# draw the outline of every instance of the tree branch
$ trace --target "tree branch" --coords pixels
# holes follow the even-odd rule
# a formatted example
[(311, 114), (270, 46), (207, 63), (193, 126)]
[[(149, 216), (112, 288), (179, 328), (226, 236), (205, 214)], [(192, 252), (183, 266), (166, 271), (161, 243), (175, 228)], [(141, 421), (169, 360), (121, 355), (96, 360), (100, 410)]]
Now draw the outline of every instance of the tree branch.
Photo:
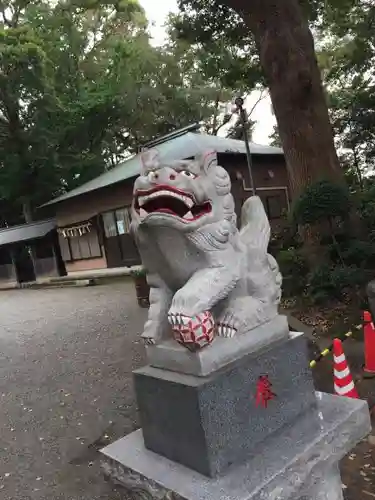
[(218, 111), (220, 99), (221, 89), (220, 89), (216, 96), (214, 110), (213, 123), (212, 125), (213, 135), (217, 135), (217, 131), (218, 131), (220, 127), (218, 129), (217, 127)]
[(257, 106), (267, 95), (268, 94), (264, 94), (265, 90), (264, 88), (263, 88), (260, 93), (259, 97), (251, 109), (248, 113), (248, 117), (249, 119)]
[(2, 7), (0, 7), (0, 12), (4, 23), (7, 27), (12, 28), (13, 26), (12, 22), (7, 18), (5, 13), (5, 9), (2, 5)]

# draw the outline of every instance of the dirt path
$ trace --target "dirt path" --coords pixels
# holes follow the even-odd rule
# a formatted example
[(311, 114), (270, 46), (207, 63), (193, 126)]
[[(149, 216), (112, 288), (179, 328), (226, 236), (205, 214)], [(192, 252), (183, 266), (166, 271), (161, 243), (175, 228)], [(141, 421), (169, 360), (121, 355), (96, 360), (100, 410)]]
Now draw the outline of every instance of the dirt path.
[(99, 468), (97, 449), (102, 445), (133, 430), (136, 426), (136, 410), (133, 400), (131, 371), (141, 363), (142, 348), (139, 339), (139, 333), (143, 325), (144, 315), (136, 306), (133, 290), (127, 283), (109, 286), (87, 288), (1, 292), (0, 299), (0, 494), (1, 500), (116, 500), (123, 497), (104, 482)]
[[(130, 432), (138, 426), (132, 386), (131, 370), (143, 363), (143, 348), (139, 339), (146, 312), (137, 308), (132, 285), (128, 283), (118, 283), (114, 285), (88, 288), (13, 291), (0, 293), (0, 500), (115, 500), (126, 499), (123, 492), (115, 490), (103, 480), (98, 461), (98, 448)], [(366, 492), (375, 493), (374, 462), (374, 447), (365, 441), (342, 463), (343, 479), (347, 500), (364, 500), (374, 498)], [(332, 367), (330, 359), (325, 359), (314, 371), (316, 385), (321, 390), (332, 391)], [(358, 373), (361, 347), (349, 340), (345, 345), (351, 362)], [(366, 395), (374, 389), (375, 382), (359, 383), (359, 390)]]

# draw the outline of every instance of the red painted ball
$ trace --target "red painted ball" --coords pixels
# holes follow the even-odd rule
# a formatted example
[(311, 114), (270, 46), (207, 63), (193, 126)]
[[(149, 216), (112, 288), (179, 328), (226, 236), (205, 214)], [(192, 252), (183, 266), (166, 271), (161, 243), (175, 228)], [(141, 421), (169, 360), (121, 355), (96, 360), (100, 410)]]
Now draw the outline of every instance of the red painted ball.
[(213, 315), (208, 311), (206, 311), (194, 317), (190, 317), (183, 315), (170, 315), (169, 320), (171, 324), (175, 340), (185, 347), (194, 352), (212, 343), (215, 333), (215, 325)]

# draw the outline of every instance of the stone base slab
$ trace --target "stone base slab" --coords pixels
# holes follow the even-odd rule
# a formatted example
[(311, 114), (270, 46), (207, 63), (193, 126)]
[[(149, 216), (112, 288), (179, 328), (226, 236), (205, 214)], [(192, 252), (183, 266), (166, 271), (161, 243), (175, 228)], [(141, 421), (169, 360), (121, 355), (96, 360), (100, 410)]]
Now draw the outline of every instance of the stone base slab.
[(245, 334), (237, 335), (232, 338), (226, 338), (216, 337), (212, 344), (196, 352), (191, 352), (186, 348), (180, 345), (173, 339), (162, 342), (154, 346), (147, 346), (146, 351), (149, 364), (154, 367), (199, 376), (205, 376), (248, 354), (253, 353), (273, 343), (287, 339), (289, 335), (288, 321), (286, 316), (279, 315), (272, 320), (257, 327)]
[(113, 443), (102, 450), (102, 467), (106, 476), (125, 487), (133, 500), (271, 500), (342, 500), (341, 482), (338, 470), (338, 461), (369, 433), (371, 428), (368, 406), (364, 401), (317, 393), (318, 413), (304, 415), (292, 425), (286, 427), (280, 432), (269, 437), (243, 465), (231, 467), (224, 476), (216, 478), (209, 478), (152, 452), (145, 448), (141, 429)]

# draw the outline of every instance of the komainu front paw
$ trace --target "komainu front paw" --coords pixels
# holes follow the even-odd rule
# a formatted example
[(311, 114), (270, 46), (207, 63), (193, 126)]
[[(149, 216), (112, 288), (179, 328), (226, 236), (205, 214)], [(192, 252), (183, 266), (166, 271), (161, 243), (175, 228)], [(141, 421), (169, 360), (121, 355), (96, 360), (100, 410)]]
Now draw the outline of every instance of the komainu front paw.
[(228, 338), (233, 338), (237, 334), (238, 328), (238, 322), (232, 313), (226, 313), (218, 320), (217, 327), (217, 335), (221, 337)]
[(148, 336), (144, 334), (143, 333), (142, 338), (144, 345), (148, 346), (155, 345), (156, 343), (156, 339)]
[(172, 328), (175, 340), (193, 352), (204, 347), (212, 342), (214, 338), (215, 328), (214, 320), (212, 315), (208, 310), (202, 313), (192, 317), (177, 313), (168, 313), (168, 320)]
[(160, 335), (161, 328), (159, 324), (156, 320), (148, 320), (145, 325), (144, 330), (144, 331), (141, 337), (145, 345), (154, 345), (160, 342), (161, 338), (161, 333)]
[(217, 335), (221, 337), (228, 338), (232, 338), (236, 335), (237, 331), (237, 329), (230, 325), (223, 323), (219, 323), (217, 326)]

